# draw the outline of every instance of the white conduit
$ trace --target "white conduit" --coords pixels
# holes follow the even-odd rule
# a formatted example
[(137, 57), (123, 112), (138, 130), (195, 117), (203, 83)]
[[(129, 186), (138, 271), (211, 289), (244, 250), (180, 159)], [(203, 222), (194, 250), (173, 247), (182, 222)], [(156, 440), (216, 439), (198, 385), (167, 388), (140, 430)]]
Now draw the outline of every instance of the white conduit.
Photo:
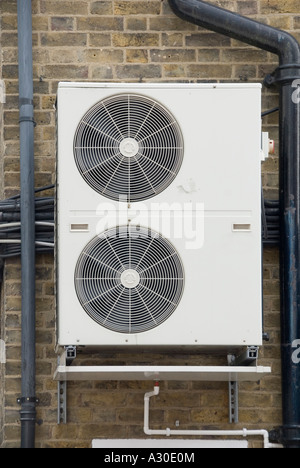
[(245, 429), (239, 430), (172, 430), (168, 428), (161, 430), (150, 430), (149, 425), (150, 397), (158, 396), (160, 392), (160, 388), (158, 383), (156, 383), (153, 391), (145, 394), (144, 399), (144, 431), (146, 435), (151, 436), (157, 436), (155, 435), (164, 436), (183, 436), (187, 435), (192, 436), (202, 436), (211, 437), (216, 436), (220, 437), (229, 436), (237, 436), (245, 438), (249, 436), (259, 436), (263, 437), (265, 449), (276, 448), (282, 448), (282, 446), (278, 444), (273, 444), (269, 442), (269, 434), (267, 430), (249, 430)]

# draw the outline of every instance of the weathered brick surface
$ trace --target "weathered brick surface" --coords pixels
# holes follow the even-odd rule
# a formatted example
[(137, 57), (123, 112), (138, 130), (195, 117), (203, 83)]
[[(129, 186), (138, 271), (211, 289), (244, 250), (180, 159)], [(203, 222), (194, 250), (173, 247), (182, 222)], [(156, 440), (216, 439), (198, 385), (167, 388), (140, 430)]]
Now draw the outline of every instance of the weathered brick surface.
[[(89, 81), (188, 81), (193, 82), (214, 80), (242, 82), (262, 81), (266, 73), (273, 71), (278, 59), (273, 55), (192, 25), (174, 16), (165, 0), (137, 0), (71, 1), (33, 0), (34, 87), (35, 118), (38, 124), (35, 130), (36, 187), (54, 182), (55, 160), (55, 113), (53, 108), (58, 80)], [(52, 378), (56, 363), (55, 346), (54, 273), (53, 256), (43, 255), (37, 257), (37, 395), (41, 401), (38, 408), (37, 447), (89, 447), (94, 437), (143, 437), (143, 395), (153, 384), (136, 382), (70, 383), (68, 391), (68, 426), (56, 425), (57, 390)], [(240, 427), (269, 429), (281, 423), (280, 383), (279, 290), (278, 251), (266, 248), (264, 257), (265, 327), (270, 335), (270, 342), (261, 349), (261, 365), (273, 365), (273, 374), (259, 383), (245, 383), (241, 385), (240, 404)], [(15, 447), (19, 446), (20, 426), (16, 398), (20, 393), (20, 264), (17, 258), (6, 261), (1, 299), (1, 338), (5, 339), (7, 347), (7, 364), (0, 367), (0, 447)], [(0, 73), (6, 84), (7, 101), (0, 113), (0, 146), (1, 196), (6, 197), (19, 192), (19, 160), (17, 33), (16, 0), (1, 0)], [(212, 424), (216, 427), (228, 429), (227, 386), (219, 383), (171, 382), (162, 384), (161, 394), (153, 404), (152, 426), (176, 428), (176, 421), (180, 421), (180, 428), (196, 428)], [(300, 39), (299, 0), (210, 0), (215, 4), (258, 19), (268, 24), (286, 29)], [(181, 355), (146, 355), (141, 356), (144, 364), (226, 364), (224, 358), (204, 356), (192, 357)], [(266, 195), (273, 198), (278, 197), (278, 153), (265, 162), (263, 168), (263, 183)], [(79, 359), (90, 363), (129, 365), (136, 363), (136, 355), (109, 354), (100, 358), (87, 356)], [(275, 113), (264, 120), (265, 128), (278, 143), (278, 117)], [(275, 90), (263, 90), (263, 108), (275, 107), (279, 101)], [(255, 440), (252, 446), (259, 446), (261, 441)]]

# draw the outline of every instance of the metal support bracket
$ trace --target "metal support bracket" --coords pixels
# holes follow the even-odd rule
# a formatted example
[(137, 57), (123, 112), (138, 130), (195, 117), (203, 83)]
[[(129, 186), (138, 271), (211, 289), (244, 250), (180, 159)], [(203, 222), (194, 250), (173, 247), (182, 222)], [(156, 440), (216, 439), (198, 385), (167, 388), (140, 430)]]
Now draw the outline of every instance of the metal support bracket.
[(242, 354), (238, 356), (234, 355), (228, 355), (228, 364), (232, 366), (257, 366), (259, 347), (255, 346), (249, 346)]
[(239, 421), (239, 406), (238, 395), (239, 389), (237, 380), (232, 382), (229, 382), (229, 423), (231, 424), (235, 423), (236, 425)]
[[(228, 364), (231, 366), (253, 366), (257, 365), (259, 347), (255, 346), (249, 346), (242, 354), (238, 356), (232, 355), (228, 355)], [(231, 424), (235, 423), (236, 425), (239, 421), (239, 390), (238, 381), (229, 381), (229, 421)]]
[(58, 395), (58, 404), (57, 423), (60, 424), (66, 424), (67, 422), (67, 382), (65, 381), (58, 381), (58, 389), (57, 387)]
[(229, 385), (229, 419), (231, 423), (238, 423), (239, 416), (238, 403), (238, 382), (251, 381), (256, 381), (271, 373), (271, 368), (257, 365), (258, 347), (249, 347), (241, 356), (228, 355), (228, 366), (124, 366), (82, 366), (70, 365), (76, 357), (76, 346), (68, 346), (58, 359), (58, 366), (54, 375), (54, 379), (58, 382), (58, 424), (66, 423), (67, 419), (67, 382), (87, 380), (96, 381), (129, 381), (133, 380), (144, 381), (176, 381), (180, 380), (185, 381), (226, 381)]
[(76, 346), (66, 346), (65, 349), (65, 351), (62, 356), (65, 360), (66, 365), (69, 366), (70, 366), (76, 357), (77, 355), (77, 350)]
[[(58, 384), (57, 393), (58, 397), (57, 414), (57, 420), (58, 424), (67, 424), (67, 381), (60, 381), (59, 379)], [(58, 365), (70, 366), (76, 357), (77, 353), (76, 346), (66, 346), (64, 351), (61, 356), (58, 357)]]

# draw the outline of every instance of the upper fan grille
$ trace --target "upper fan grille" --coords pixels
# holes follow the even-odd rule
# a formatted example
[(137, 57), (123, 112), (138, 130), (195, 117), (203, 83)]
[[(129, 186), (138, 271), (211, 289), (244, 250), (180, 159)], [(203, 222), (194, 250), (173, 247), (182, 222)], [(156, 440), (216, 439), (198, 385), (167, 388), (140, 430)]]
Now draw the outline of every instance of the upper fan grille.
[(160, 235), (146, 228), (132, 228), (124, 226), (107, 231), (100, 236), (95, 237), (83, 250), (78, 260), (75, 271), (75, 287), (79, 301), (89, 316), (99, 324), (112, 331), (129, 334), (145, 332), (158, 326), (172, 315), (181, 299), (184, 285), (184, 273), (182, 263), (176, 250), (170, 243)]
[(183, 157), (183, 137), (179, 126), (175, 118), (166, 108), (156, 101), (142, 95), (130, 94), (119, 94), (105, 99), (99, 102), (86, 113), (79, 124), (74, 138), (74, 150), (75, 160), (79, 171), (84, 179), (95, 191), (112, 200), (132, 202), (146, 200), (160, 193), (169, 186), (179, 172)]

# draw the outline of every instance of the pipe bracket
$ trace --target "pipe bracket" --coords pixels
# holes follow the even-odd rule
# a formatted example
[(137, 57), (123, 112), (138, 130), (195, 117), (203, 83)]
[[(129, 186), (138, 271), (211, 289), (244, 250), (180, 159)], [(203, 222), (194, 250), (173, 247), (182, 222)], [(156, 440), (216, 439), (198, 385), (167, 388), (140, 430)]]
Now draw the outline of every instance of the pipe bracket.
[(293, 82), (295, 80), (300, 79), (300, 64), (286, 64), (278, 67), (272, 74), (268, 74), (265, 79), (264, 83), (266, 87), (270, 87), (274, 85), (279, 83), (281, 84)]
[(20, 406), (21, 405), (25, 403), (33, 403), (37, 404), (39, 403), (39, 399), (35, 397), (20, 397), (22, 398), (17, 398), (17, 402)]
[(289, 448), (299, 448), (300, 444), (300, 425), (287, 425), (285, 426), (278, 427), (271, 431), (270, 432), (270, 441), (278, 443), (283, 444), (284, 447)]

